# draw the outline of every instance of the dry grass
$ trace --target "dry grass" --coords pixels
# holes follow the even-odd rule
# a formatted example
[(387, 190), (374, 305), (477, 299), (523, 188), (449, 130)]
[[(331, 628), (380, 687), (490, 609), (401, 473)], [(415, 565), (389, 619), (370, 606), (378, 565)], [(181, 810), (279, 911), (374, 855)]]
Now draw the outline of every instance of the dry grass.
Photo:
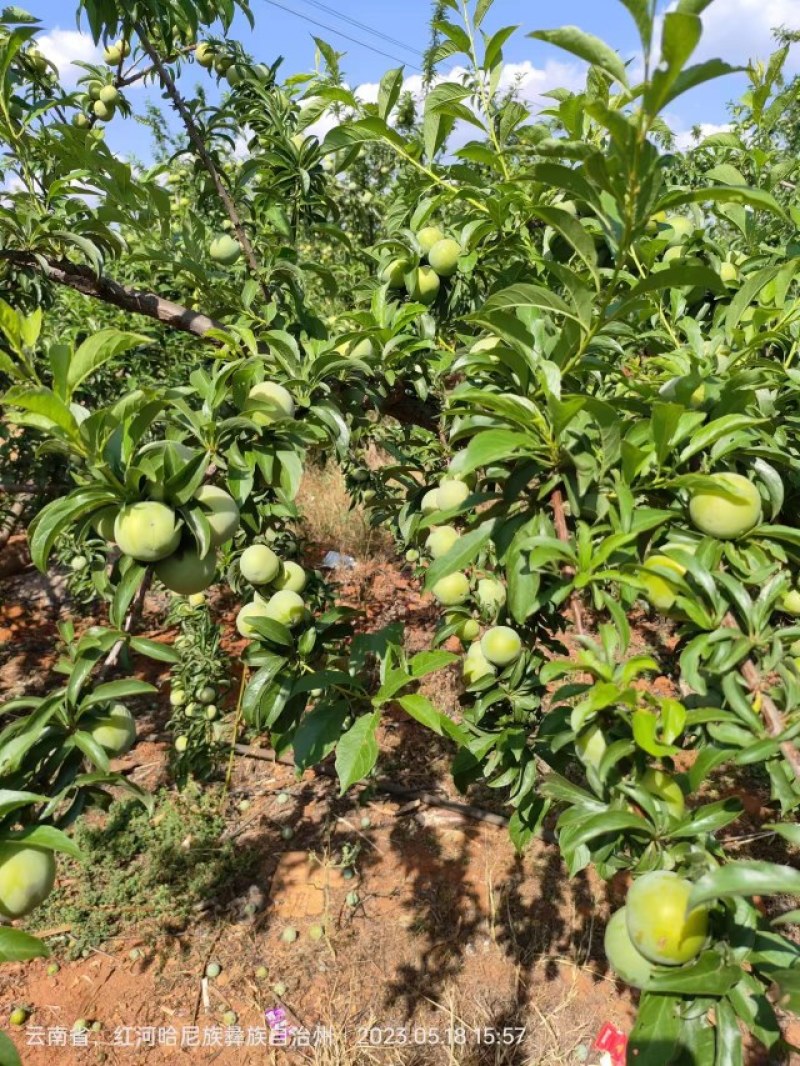
[(332, 550), (351, 555), (360, 561), (371, 558), (386, 559), (393, 554), (391, 540), (384, 531), (370, 528), (366, 513), (362, 507), (354, 503), (347, 491), (343, 473), (336, 464), (329, 463), (324, 466), (309, 465), (305, 470), (297, 500), (301, 512), (303, 529), (308, 539), (324, 550)]

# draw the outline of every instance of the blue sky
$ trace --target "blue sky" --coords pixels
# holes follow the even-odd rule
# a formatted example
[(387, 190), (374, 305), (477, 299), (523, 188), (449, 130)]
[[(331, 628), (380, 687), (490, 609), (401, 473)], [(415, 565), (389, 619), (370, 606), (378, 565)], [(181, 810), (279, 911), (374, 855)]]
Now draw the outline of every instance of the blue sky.
[[(271, 63), (280, 54), (284, 55), (283, 76), (313, 69), (315, 58), (313, 35), (321, 36), (347, 55), (343, 63), (351, 86), (378, 82), (384, 71), (405, 61), (412, 80), (428, 39), (429, 0), (267, 0), (250, 0), (257, 24), (255, 34), (240, 16), (232, 31), (258, 59)], [(571, 23), (605, 38), (627, 58), (636, 55), (638, 43), (633, 25), (619, 0), (562, 0), (556, 5), (518, 0), (497, 0), (484, 25), (489, 30), (516, 23), (523, 28), (504, 49), (510, 79), (521, 78), (526, 96), (536, 105), (543, 91), (561, 84), (578, 89), (582, 75), (580, 64), (549, 46), (525, 37), (530, 30)], [(705, 35), (696, 59), (718, 55), (738, 64), (769, 55), (772, 29), (779, 25), (800, 29), (800, 0), (715, 0), (704, 14)], [(69, 60), (91, 56), (91, 41), (77, 36), (73, 0), (27, 0), (24, 6), (42, 20), (47, 32), (42, 46), (69, 80)], [(726, 103), (744, 91), (745, 77), (735, 75), (699, 88), (675, 104), (667, 117), (677, 132), (685, 134), (695, 123), (716, 127), (726, 121)], [(147, 134), (132, 123), (115, 120), (108, 130), (109, 145), (119, 152), (134, 151), (141, 159), (147, 156)], [(139, 89), (129, 95), (134, 108), (140, 108), (146, 97), (158, 101), (158, 92)], [(188, 88), (205, 73), (193, 67), (185, 78)], [(800, 72), (800, 49), (795, 49), (790, 70)], [(345, 20), (360, 22), (385, 36), (373, 35)], [(365, 43), (359, 45), (336, 34), (334, 28)], [(324, 23), (327, 29), (308, 20)]]

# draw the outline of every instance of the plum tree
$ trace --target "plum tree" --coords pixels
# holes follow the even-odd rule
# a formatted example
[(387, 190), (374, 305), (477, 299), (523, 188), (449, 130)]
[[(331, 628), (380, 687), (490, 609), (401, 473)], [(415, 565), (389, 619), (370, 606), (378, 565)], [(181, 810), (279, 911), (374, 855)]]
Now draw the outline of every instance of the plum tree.
[(203, 592), (214, 582), (217, 566), (217, 556), (213, 548), (202, 557), (195, 548), (189, 547), (176, 553), (157, 563), (153, 570), (159, 579), (170, 591), (185, 596), (189, 596)]
[(118, 513), (114, 523), (114, 539), (122, 552), (134, 559), (143, 562), (154, 562), (164, 559), (176, 550), (180, 541), (181, 529), (175, 512), (163, 503), (150, 501), (140, 501), (124, 506)]
[(630, 937), (627, 926), (627, 911), (624, 907), (614, 913), (607, 924), (604, 939), (604, 950), (609, 963), (617, 976), (630, 985), (639, 989), (645, 989), (654, 971), (654, 964), (637, 950)]
[(693, 492), (690, 497), (689, 510), (690, 516), (697, 529), (709, 536), (719, 539), (735, 539), (747, 533), (761, 522), (762, 516), (762, 504), (758, 489), (751, 481), (742, 475), (730, 472), (722, 472), (711, 475), (712, 484), (709, 488)]
[(270, 584), (278, 577), (281, 569), (281, 562), (279, 558), (268, 546), (261, 544), (254, 544), (245, 549), (240, 558), (239, 565), (242, 576), (253, 585), (259, 585)]
[(696, 907), (687, 913), (687, 907), (693, 884), (672, 871), (657, 870), (646, 873), (633, 882), (626, 899), (626, 922), (629, 935), (635, 948), (651, 962), (671, 966), (683, 964), (696, 957), (704, 947), (708, 936), (709, 912), (706, 906)]
[(134, 716), (124, 704), (115, 701), (107, 710), (92, 717), (85, 722), (92, 737), (109, 756), (118, 757), (128, 753), (135, 744), (137, 735)]
[(28, 845), (23, 842), (0, 842), (0, 915), (9, 920), (19, 919), (27, 915), (46, 899), (54, 886), (56, 875), (56, 864), (52, 852), (44, 848)]

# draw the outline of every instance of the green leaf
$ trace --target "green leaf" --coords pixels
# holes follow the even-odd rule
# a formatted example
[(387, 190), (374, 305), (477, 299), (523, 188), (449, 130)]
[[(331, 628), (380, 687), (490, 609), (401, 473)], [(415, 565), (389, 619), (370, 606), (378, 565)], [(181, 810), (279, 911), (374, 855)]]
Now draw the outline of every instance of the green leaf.
[(598, 837), (608, 834), (614, 834), (628, 830), (633, 830), (652, 837), (653, 829), (644, 819), (633, 813), (621, 811), (606, 811), (600, 814), (589, 817), (581, 821), (580, 825), (575, 829), (570, 828), (568, 833), (569, 845), (573, 849)]
[(715, 202), (741, 204), (760, 210), (766, 210), (786, 219), (785, 212), (771, 194), (762, 190), (737, 186), (711, 186), (697, 189), (673, 191), (665, 195), (653, 209), (654, 213), (662, 210), (666, 211), (691, 203)]
[(67, 384), (70, 395), (90, 376), (108, 361), (136, 347), (152, 345), (153, 341), (145, 336), (112, 329), (105, 329), (93, 334), (82, 343), (72, 356), (67, 375)]
[[(44, 943), (35, 937), (19, 929), (6, 927), (0, 927), (0, 962), (16, 962), (25, 961), (35, 958), (48, 956), (50, 952)], [(2, 1049), (0, 1046), (0, 1063), (4, 1062), (2, 1055)]]
[(49, 850), (66, 854), (72, 858), (80, 860), (84, 858), (83, 854), (77, 844), (61, 830), (49, 825), (39, 825), (10, 834), (10, 839), (17, 841), (23, 841), (28, 844)]
[(15, 810), (38, 803), (47, 802), (47, 797), (39, 794), (25, 791), (18, 791), (6, 789), (0, 789), (0, 819), (4, 818), (10, 813)]
[(468, 739), (467, 735), (462, 728), (445, 714), (439, 711), (428, 698), (420, 694), (410, 694), (399, 698), (398, 702), (409, 715), (426, 728), (441, 736), (447, 736), (454, 740), (462, 746), (466, 746)]
[(675, 1061), (675, 1054), (679, 1047), (683, 1024), (679, 1013), (680, 1001), (679, 997), (645, 991), (641, 996), (635, 1025), (630, 1034), (628, 1045), (628, 1061), (634, 1062), (639, 1066), (668, 1066)]
[(23, 1066), (15, 1045), (4, 1032), (0, 1031), (0, 1066)]
[(724, 999), (714, 1005), (717, 1038), (716, 1041), (716, 1054), (714, 1066), (742, 1066), (742, 1038), (735, 1012), (728, 1001)]
[(461, 536), (447, 553), (436, 560), (427, 571), (425, 582), (425, 588), (430, 589), (443, 577), (469, 566), (477, 557), (482, 549), (490, 539), (494, 528), (494, 521), (489, 521), (484, 523), (476, 529)]
[(541, 286), (530, 284), (518, 284), (504, 289), (492, 295), (486, 300), (480, 313), (468, 317), (479, 318), (494, 310), (506, 310), (523, 311), (529, 309), (539, 309), (553, 312), (578, 321), (577, 315), (560, 296)]
[(775, 971), (770, 974), (771, 979), (778, 986), (779, 994), (777, 1005), (782, 1009), (800, 1015), (800, 967), (795, 968)]
[(556, 29), (535, 31), (529, 34), (529, 37), (550, 43), (603, 70), (624, 87), (628, 85), (625, 65), (619, 55), (602, 40), (574, 26), (566, 26)]
[(727, 965), (717, 952), (708, 951), (701, 954), (697, 960), (690, 965), (680, 967), (666, 972), (662, 968), (651, 978), (648, 987), (648, 992), (664, 992), (682, 995), (697, 996), (709, 995), (714, 996), (722, 996), (739, 981), (741, 974), (741, 967), (737, 965)]
[(373, 769), (378, 759), (379, 751), (376, 733), (380, 719), (380, 711), (376, 711), (359, 717), (350, 729), (341, 737), (336, 750), (335, 766), (340, 785), (340, 795), (344, 794), (353, 784), (367, 776)]
[(130, 559), (127, 567), (114, 592), (113, 600), (109, 610), (109, 617), (111, 624), (119, 628), (123, 627), (128, 610), (134, 598), (140, 589), (147, 572), (147, 566)]
[(157, 692), (156, 686), (134, 678), (126, 678), (100, 684), (89, 693), (81, 702), (81, 708), (85, 709), (96, 705)]
[(329, 704), (321, 703), (303, 716), (292, 739), (292, 745), (295, 763), (299, 771), (318, 765), (331, 751), (342, 734), (342, 726), (351, 710), (346, 703)]
[(628, 11), (636, 24), (642, 46), (644, 52), (649, 53), (651, 48), (652, 38), (652, 21), (650, 13), (648, 0), (619, 0)]
[(741, 861), (729, 863), (714, 870), (700, 878), (694, 885), (688, 904), (689, 911), (701, 903), (729, 897), (779, 894), (784, 893), (792, 895), (800, 895), (800, 870), (778, 864), (759, 861)]
[[(17, 386), (10, 389), (4, 394), (3, 401), (6, 405), (29, 412), (46, 420), (63, 431), (73, 440), (78, 438), (79, 434), (78, 424), (68, 405), (49, 389), (43, 387), (33, 388), (26, 386)], [(13, 414), (9, 420), (13, 421)]]

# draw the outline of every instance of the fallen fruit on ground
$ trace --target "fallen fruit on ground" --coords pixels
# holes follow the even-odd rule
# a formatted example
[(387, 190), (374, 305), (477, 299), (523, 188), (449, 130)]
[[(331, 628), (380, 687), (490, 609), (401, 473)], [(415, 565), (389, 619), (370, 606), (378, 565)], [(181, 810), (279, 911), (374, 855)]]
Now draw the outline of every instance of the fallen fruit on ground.
[(0, 845), (0, 915), (11, 920), (26, 916), (47, 898), (54, 886), (56, 874), (56, 862), (52, 852), (43, 848), (27, 845), (23, 842), (5, 842)]
[(709, 916), (707, 907), (703, 906), (696, 908), (687, 914), (686, 909), (693, 884), (671, 871), (651, 871), (635, 880), (628, 893), (626, 901), (626, 924), (634, 947), (651, 962), (671, 966), (683, 964), (695, 958), (704, 947), (708, 933)]
[(734, 539), (743, 535), (760, 523), (762, 516), (762, 503), (757, 487), (743, 475), (730, 472), (722, 472), (711, 475), (713, 485), (733, 495), (725, 495), (721, 492), (702, 490), (691, 494), (689, 509), (690, 516), (695, 527), (708, 536), (720, 539)]

